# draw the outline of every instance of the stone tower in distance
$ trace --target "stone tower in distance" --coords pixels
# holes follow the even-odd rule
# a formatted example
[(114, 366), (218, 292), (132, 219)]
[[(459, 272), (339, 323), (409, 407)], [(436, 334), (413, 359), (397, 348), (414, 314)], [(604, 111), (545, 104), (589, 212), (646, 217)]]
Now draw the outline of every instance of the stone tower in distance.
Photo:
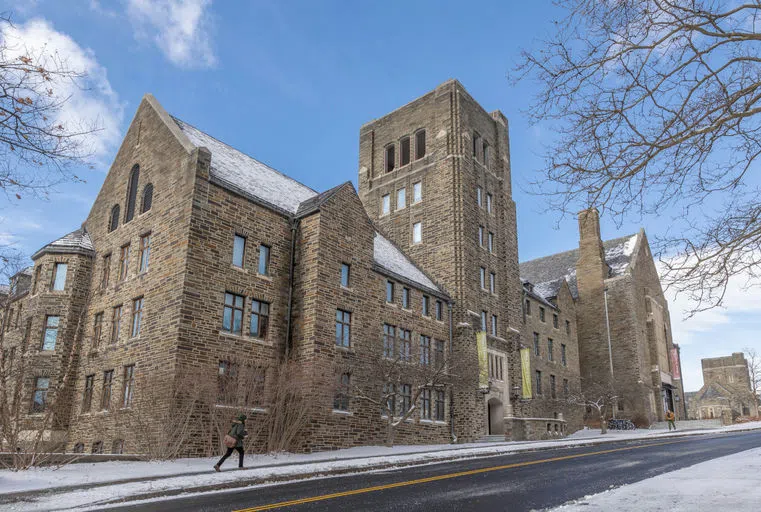
[(501, 111), (486, 112), (456, 80), (449, 80), (421, 97), (363, 126), (360, 131), (359, 172), (359, 193), (367, 212), (381, 231), (408, 254), (454, 298), (453, 321), (456, 333), (454, 347), (458, 357), (477, 357), (476, 331), (486, 331), (488, 352), (504, 357), (506, 365), (504, 383), (478, 394), (478, 383), (455, 398), (455, 423), (460, 437), (475, 438), (487, 433), (501, 434), (500, 428), (509, 430), (514, 412), (510, 404), (511, 386), (519, 377), (518, 350), (522, 325), (521, 285), (519, 277), (515, 203), (512, 199), (508, 123)]

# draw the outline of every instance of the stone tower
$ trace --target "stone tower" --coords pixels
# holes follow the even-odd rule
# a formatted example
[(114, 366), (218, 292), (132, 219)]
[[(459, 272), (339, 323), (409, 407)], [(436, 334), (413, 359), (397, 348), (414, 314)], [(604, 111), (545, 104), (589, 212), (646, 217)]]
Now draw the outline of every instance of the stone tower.
[(455, 351), (460, 351), (463, 357), (477, 358), (476, 331), (486, 331), (488, 352), (504, 358), (507, 376), (479, 394), (475, 381), (472, 390), (464, 390), (455, 400), (455, 422), (459, 432), (468, 432), (467, 437), (477, 437), (485, 433), (510, 435), (512, 380), (518, 377), (517, 349), (520, 342), (521, 318), (521, 289), (518, 268), (515, 203), (512, 198), (507, 118), (499, 111), (488, 113), (472, 98), (458, 81), (450, 80), (417, 99), (363, 126), (360, 131), (359, 172), (359, 191), (366, 211), (382, 232), (404, 250), (454, 297)]

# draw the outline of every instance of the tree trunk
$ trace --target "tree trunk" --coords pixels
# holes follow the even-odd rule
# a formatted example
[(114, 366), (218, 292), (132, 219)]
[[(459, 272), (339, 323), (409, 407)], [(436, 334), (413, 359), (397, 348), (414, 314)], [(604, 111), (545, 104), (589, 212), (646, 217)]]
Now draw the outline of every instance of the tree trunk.
[(393, 425), (393, 420), (390, 416), (387, 426), (387, 434), (385, 446), (390, 447), (394, 447), (394, 441), (395, 429)]
[(600, 414), (600, 422), (601, 434), (606, 434), (607, 432), (607, 422), (604, 414)]

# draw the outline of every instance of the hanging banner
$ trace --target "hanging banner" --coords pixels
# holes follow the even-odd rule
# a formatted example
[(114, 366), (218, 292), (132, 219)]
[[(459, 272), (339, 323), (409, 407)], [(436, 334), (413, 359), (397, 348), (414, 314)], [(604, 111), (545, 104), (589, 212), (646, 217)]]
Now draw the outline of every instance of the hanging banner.
[(523, 348), (520, 350), (521, 362), (522, 386), (522, 399), (531, 399), (532, 395), (531, 366), (530, 362), (531, 354), (530, 348)]
[(486, 333), (485, 331), (480, 331), (476, 333), (477, 348), (479, 367), (479, 387), (484, 389), (489, 387), (488, 363)]
[(674, 379), (681, 379), (680, 370), (680, 365), (678, 349), (675, 348), (670, 349), (671, 361), (671, 373)]

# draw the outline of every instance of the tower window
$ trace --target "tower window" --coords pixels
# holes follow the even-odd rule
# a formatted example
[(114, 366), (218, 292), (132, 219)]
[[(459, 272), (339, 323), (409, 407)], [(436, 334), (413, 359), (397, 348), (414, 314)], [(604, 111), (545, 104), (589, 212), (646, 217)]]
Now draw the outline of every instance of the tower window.
[(406, 165), (410, 163), (411, 149), (411, 144), (410, 137), (407, 136), (401, 139), (400, 144), (400, 166)]
[(397, 190), (397, 197), (396, 210), (400, 210), (406, 207), (406, 187), (405, 189), (404, 187)]
[(392, 172), (395, 168), (395, 145), (391, 144), (385, 148), (385, 172)]
[(421, 201), (422, 201), (422, 182), (417, 182), (413, 184), (413, 203), (417, 203)]
[(478, 133), (474, 131), (473, 138), (473, 148), (472, 155), (475, 160), (478, 160), (479, 152), (480, 147), (481, 149), (481, 139)]
[(413, 224), (413, 243), (418, 244), (416, 243), (421, 243), (422, 239), (422, 224), (419, 222)]
[(422, 158), (426, 155), (426, 131), (423, 129), (416, 132), (415, 137), (415, 160)]
[(381, 215), (386, 215), (390, 213), (390, 196), (391, 195), (387, 194), (382, 196), (382, 200)]

